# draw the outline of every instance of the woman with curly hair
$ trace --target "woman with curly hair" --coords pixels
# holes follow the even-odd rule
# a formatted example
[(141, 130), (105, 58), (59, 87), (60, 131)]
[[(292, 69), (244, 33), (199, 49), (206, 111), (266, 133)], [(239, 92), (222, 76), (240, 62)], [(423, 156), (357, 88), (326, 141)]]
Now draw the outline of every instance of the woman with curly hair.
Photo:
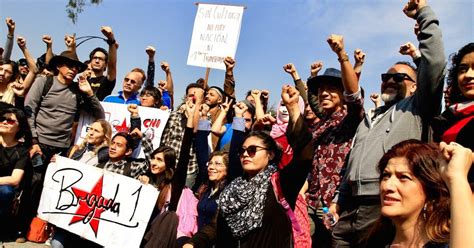
[[(472, 42), (467, 44), (452, 56), (451, 67), (448, 74), (447, 80), (449, 92), (449, 107), (438, 117), (434, 120), (433, 125), (435, 141), (438, 142), (443, 141), (447, 143), (456, 142), (474, 151), (474, 139), (472, 138), (474, 133), (474, 43)], [(469, 181), (474, 183), (474, 172), (469, 172)]]

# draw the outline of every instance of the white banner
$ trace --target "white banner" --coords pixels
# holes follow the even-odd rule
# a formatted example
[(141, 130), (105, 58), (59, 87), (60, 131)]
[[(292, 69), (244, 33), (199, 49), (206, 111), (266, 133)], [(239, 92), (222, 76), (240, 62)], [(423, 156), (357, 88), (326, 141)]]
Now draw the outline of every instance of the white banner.
[(38, 212), (40, 218), (62, 228), (106, 247), (139, 247), (141, 241), (158, 196), (158, 192), (153, 186), (145, 185), (134, 179), (121, 175), (113, 173), (66, 158), (57, 155), (56, 163), (50, 163), (47, 170), (42, 194)]
[(239, 38), (244, 7), (242, 6), (216, 5), (199, 3), (193, 29), (192, 38), (187, 63), (189, 65), (225, 70), (225, 66), (223, 60), (228, 56), (235, 58), (235, 55)]
[[(142, 133), (151, 139), (154, 148), (158, 148), (160, 145), (161, 136), (170, 114), (170, 111), (166, 111), (155, 108), (145, 107), (139, 107), (139, 114), (141, 118), (141, 129)], [(122, 104), (101, 102), (102, 107), (104, 108), (105, 116), (105, 120), (111, 124), (113, 133), (112, 137), (118, 132), (124, 131), (128, 132), (130, 127), (130, 115), (126, 104)], [(93, 118), (83, 112), (80, 117), (74, 144), (80, 144), (85, 137), (90, 126), (93, 122)], [(140, 150), (134, 152), (133, 157), (145, 158), (143, 151), (140, 146)]]

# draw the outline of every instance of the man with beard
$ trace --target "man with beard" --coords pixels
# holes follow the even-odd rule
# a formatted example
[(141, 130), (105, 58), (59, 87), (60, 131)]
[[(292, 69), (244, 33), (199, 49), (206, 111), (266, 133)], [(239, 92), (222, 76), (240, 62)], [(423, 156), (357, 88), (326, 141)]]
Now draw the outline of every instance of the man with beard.
[(330, 210), (338, 221), (333, 230), (333, 247), (355, 247), (364, 236), (375, 221), (380, 216), (381, 200), (379, 194), (379, 173), (376, 168), (380, 158), (394, 145), (407, 139), (428, 140), (427, 124), (441, 111), (441, 98), (443, 89), (444, 69), (446, 65), (444, 51), (439, 23), (432, 9), (427, 5), (425, 0), (410, 0), (405, 6), (403, 11), (407, 16), (416, 20), (421, 30), (417, 36), (421, 55), (417, 71), (405, 62), (395, 64), (385, 73), (381, 74), (382, 84), (381, 88), (382, 98), (387, 105), (378, 108), (372, 118), (366, 117), (360, 124), (355, 135), (344, 179), (339, 189), (339, 195), (333, 201)]
[[(98, 47), (91, 51), (89, 58), (90, 76), (88, 79), (94, 92), (98, 99), (102, 101), (105, 97), (111, 94), (115, 86), (116, 82), (116, 75), (117, 53), (118, 44), (117, 44), (112, 31), (111, 27), (103, 26), (100, 30), (107, 39), (107, 43), (109, 44), (109, 48), (108, 53), (104, 48)], [(107, 72), (106, 76), (103, 75), (106, 70)]]

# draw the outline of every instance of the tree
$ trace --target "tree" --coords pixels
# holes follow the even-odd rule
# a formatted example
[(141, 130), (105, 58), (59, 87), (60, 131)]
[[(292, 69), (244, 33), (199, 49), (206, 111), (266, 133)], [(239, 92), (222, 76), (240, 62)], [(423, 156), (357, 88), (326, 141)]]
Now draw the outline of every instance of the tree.
[[(76, 24), (78, 17), (79, 14), (83, 12), (86, 5), (91, 5), (91, 4), (98, 5), (103, 1), (101, 0), (69, 0), (67, 5), (66, 6), (66, 11), (68, 16), (74, 24)], [(90, 3), (86, 3), (86, 1), (90, 1)]]

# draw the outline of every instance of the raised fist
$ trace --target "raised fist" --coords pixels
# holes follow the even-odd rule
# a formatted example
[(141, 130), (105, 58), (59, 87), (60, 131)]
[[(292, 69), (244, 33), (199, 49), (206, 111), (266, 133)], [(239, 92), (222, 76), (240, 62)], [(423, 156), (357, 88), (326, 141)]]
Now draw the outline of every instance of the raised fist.
[(311, 64), (310, 70), (312, 78), (313, 77), (317, 76), (317, 75), (321, 69), (322, 69), (323, 65), (322, 61), (318, 61)]
[(170, 71), (170, 67), (168, 63), (169, 62), (163, 61), (160, 63), (161, 68), (165, 73), (169, 73)]
[(149, 57), (154, 57), (155, 55), (156, 49), (152, 46), (147, 46), (146, 49), (147, 50), (145, 50)]
[(109, 40), (114, 40), (114, 35), (111, 27), (109, 26), (102, 26), (101, 29), (102, 34)]
[(131, 116), (135, 116), (133, 117), (139, 116), (138, 105), (136, 104), (130, 104), (127, 106), (127, 110), (130, 112)]
[(20, 36), (20, 37), (17, 38), (17, 43), (20, 49), (22, 49), (26, 48), (26, 42), (25, 38), (24, 38)]
[(76, 46), (75, 35), (65, 35), (65, 38), (64, 38), (66, 46), (69, 48), (75, 48)]
[(43, 35), (42, 38), (42, 40), (45, 44), (50, 45), (52, 44), (52, 39), (50, 35)]
[(362, 64), (364, 63), (366, 54), (360, 49), (356, 49), (354, 52), (354, 58), (356, 62), (356, 64)]
[(414, 19), (419, 10), (425, 6), (426, 6), (426, 1), (424, 0), (408, 0), (403, 9), (403, 12), (409, 17)]
[(233, 69), (235, 65), (235, 60), (231, 57), (229, 56), (224, 59), (224, 63), (225, 65), (227, 70), (233, 70)]
[(344, 52), (344, 45), (343, 36), (333, 34), (328, 37), (327, 41), (329, 45), (334, 52), (339, 55), (343, 50)]
[(8, 31), (9, 35), (13, 35), (14, 34), (15, 26), (15, 22), (11, 17), (7, 17), (9, 18), (6, 18), (6, 22), (8, 29)]
[(284, 85), (282, 88), (281, 98), (282, 98), (283, 103), (287, 106), (296, 104), (297, 106), (299, 99), (299, 93), (297, 89), (289, 85)]
[(290, 63), (287, 64), (283, 66), (284, 71), (290, 74), (295, 73), (296, 71), (296, 66), (295, 68), (294, 64)]
[(416, 53), (417, 49), (415, 45), (410, 42), (408, 42), (404, 44), (400, 47), (399, 53), (403, 55), (408, 55), (413, 57)]

